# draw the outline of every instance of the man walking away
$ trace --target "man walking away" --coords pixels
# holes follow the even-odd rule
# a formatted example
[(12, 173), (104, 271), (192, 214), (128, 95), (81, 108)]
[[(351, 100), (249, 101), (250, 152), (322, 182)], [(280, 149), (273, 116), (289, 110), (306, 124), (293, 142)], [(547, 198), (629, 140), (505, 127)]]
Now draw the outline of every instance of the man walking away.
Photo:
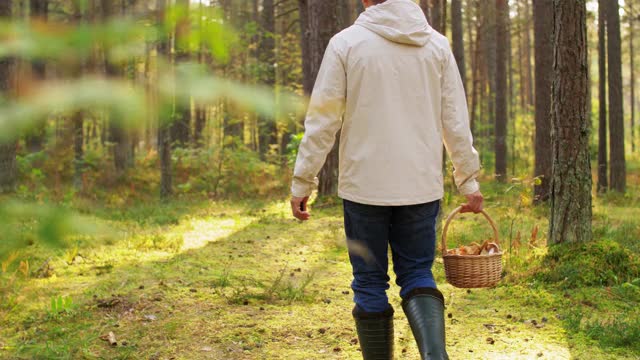
[(401, 289), (402, 304), (423, 359), (449, 359), (445, 348), (444, 299), (433, 278), (431, 268), (435, 257), (436, 223), (440, 200), (443, 196), (442, 151), (443, 140), (455, 167), (454, 178), (459, 191), (468, 198), (463, 211), (480, 212), (484, 201), (476, 177), (480, 169), (478, 154), (473, 147), (464, 88), (448, 40), (431, 28), (419, 6), (411, 0), (363, 0), (366, 9), (352, 26), (333, 37), (328, 45), (313, 91), (305, 123), (305, 135), (301, 143), (294, 172), (291, 203), (294, 216), (307, 221), (311, 215), (306, 207), (309, 196), (317, 185), (317, 175), (334, 143), (337, 131), (341, 130), (339, 153), (339, 195), (344, 201), (344, 221), (353, 273), (354, 308), (353, 313), (364, 359), (393, 359), (393, 311), (386, 294), (389, 284), (387, 252), (390, 244), (396, 281)]

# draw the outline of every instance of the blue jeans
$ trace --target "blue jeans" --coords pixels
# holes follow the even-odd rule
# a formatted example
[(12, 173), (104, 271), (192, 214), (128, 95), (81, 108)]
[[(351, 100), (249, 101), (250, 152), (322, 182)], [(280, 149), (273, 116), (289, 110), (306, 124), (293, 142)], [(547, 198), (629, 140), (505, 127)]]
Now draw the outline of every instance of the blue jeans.
[(354, 278), (352, 284), (354, 295), (354, 301), (361, 310), (367, 312), (382, 312), (388, 309), (389, 305), (386, 291), (389, 287), (388, 264), (388, 250), (389, 244), (392, 251), (393, 269), (396, 275), (396, 283), (401, 287), (400, 296), (403, 297), (415, 288), (437, 288), (431, 270), (435, 254), (435, 243), (436, 239), (435, 224), (439, 209), (439, 201), (422, 204), (405, 206), (374, 206), (343, 200), (345, 229)]

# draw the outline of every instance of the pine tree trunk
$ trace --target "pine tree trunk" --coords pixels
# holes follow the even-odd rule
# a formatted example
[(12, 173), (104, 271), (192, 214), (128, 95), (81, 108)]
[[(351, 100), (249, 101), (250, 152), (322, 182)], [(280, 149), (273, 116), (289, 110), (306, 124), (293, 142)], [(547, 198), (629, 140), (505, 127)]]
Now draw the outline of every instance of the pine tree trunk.
[(550, 193), (551, 174), (552, 168), (551, 145), (551, 112), (551, 93), (553, 69), (553, 21), (554, 7), (553, 0), (533, 0), (535, 45), (534, 51), (535, 59), (535, 163), (534, 176), (540, 178), (540, 183), (534, 187), (534, 201), (539, 202), (548, 200)]
[(508, 5), (507, 0), (496, 0), (497, 30), (496, 96), (495, 143), (495, 174), (498, 181), (505, 182), (507, 175), (507, 119), (508, 115), (507, 94), (507, 35), (508, 29), (507, 25), (508, 9)]
[[(43, 149), (46, 138), (46, 125), (47, 116), (32, 128), (25, 138), (25, 145), (30, 152), (37, 152)], [(30, 11), (31, 21), (47, 21), (48, 13), (49, 0), (30, 0)], [(45, 79), (46, 73), (46, 63), (42, 60), (34, 60), (31, 62), (32, 66), (32, 75), (36, 80), (41, 81)]]
[(481, 7), (482, 29), (483, 35), (482, 48), (483, 46), (482, 54), (485, 65), (484, 69), (485, 73), (485, 79), (488, 84), (488, 88), (484, 87), (487, 91), (484, 101), (487, 110), (484, 117), (487, 121), (486, 132), (485, 136), (488, 140), (493, 134), (491, 130), (495, 128), (490, 125), (495, 125), (496, 109), (496, 100), (495, 96), (496, 92), (497, 56), (497, 34), (496, 9), (495, 2), (490, 0), (486, 1), (480, 1)]
[(549, 242), (553, 244), (567, 242), (581, 242), (590, 241), (592, 237), (591, 224), (592, 214), (590, 153), (589, 148), (590, 121), (588, 108), (589, 86), (589, 77), (587, 55), (586, 7), (585, 0), (554, 0), (554, 75), (552, 89), (552, 131), (553, 165)]
[[(263, 69), (262, 78), (262, 83), (272, 89), (275, 87), (276, 77), (276, 70), (274, 66), (275, 60), (275, 36), (276, 32), (275, 23), (275, 9), (273, 0), (264, 0), (263, 3), (261, 26), (262, 24), (262, 34), (258, 54), (258, 58)], [(276, 120), (273, 116), (261, 116), (258, 118), (259, 128), (259, 143), (260, 153), (264, 158), (268, 153), (271, 146), (278, 144)]]
[(523, 112), (526, 108), (526, 88), (525, 84), (526, 80), (524, 73), (524, 49), (523, 30), (524, 26), (522, 18), (524, 17), (523, 12), (522, 0), (516, 1), (517, 7), (518, 18), (520, 23), (520, 29), (516, 32), (517, 37), (517, 41), (518, 47), (517, 51), (518, 61), (519, 92), (520, 107)]
[[(192, 141), (194, 147), (202, 147), (203, 143), (203, 132), (206, 126), (207, 116), (207, 106), (203, 104), (195, 104), (195, 108), (194, 129)], [(198, 55), (198, 62), (201, 66), (205, 66), (206, 59), (205, 44), (204, 39), (201, 39), (199, 44)], [(204, 6), (201, 1), (198, 6), (198, 16), (199, 14), (198, 26), (202, 29), (203, 23), (202, 19), (205, 15), (203, 10)], [(257, 3), (257, 0), (253, 1)]]
[(441, 0), (431, 0), (431, 7), (430, 11), (431, 17), (431, 26), (437, 31), (444, 34), (443, 23), (442, 4)]
[(629, 16), (629, 52), (630, 62), (629, 66), (630, 80), (630, 134), (631, 150), (634, 154), (636, 149), (635, 138), (635, 72), (634, 49), (634, 41), (635, 19)]
[(364, 5), (363, 5), (362, 1), (358, 0), (356, 2), (356, 11), (358, 15), (365, 11)]
[(420, 0), (419, 4), (423, 11), (423, 12), (429, 23), (433, 26), (431, 6), (431, 0)]
[(610, 185), (611, 189), (619, 192), (624, 192), (626, 187), (626, 173), (624, 139), (625, 135), (624, 130), (623, 107), (621, 45), (620, 22), (618, 0), (606, 0), (608, 60), (609, 110), (610, 181)]
[[(304, 81), (309, 83), (313, 84), (319, 70), (325, 50), (332, 36), (340, 30), (340, 22), (337, 11), (338, 5), (338, 0), (327, 0), (323, 1), (308, 1), (308, 23), (310, 36), (309, 61), (309, 75), (311, 78)], [(336, 144), (330, 153), (319, 175), (320, 182), (318, 190), (319, 196), (327, 196), (335, 193), (337, 186), (338, 168), (337, 139)]]
[(524, 49), (524, 58), (526, 66), (526, 98), (527, 102), (528, 110), (535, 105), (533, 97), (533, 68), (531, 58), (531, 47), (532, 47), (530, 31), (531, 21), (531, 12), (530, 7), (529, 0), (524, 0), (525, 26), (523, 27), (524, 35), (525, 48)]
[(440, 0), (442, 1), (441, 10), (442, 8), (441, 25), (441, 33), (446, 36), (447, 34), (447, 0)]
[(342, 28), (345, 28), (351, 25), (351, 9), (349, 5), (350, 1), (351, 0), (338, 0), (338, 11), (340, 22)]
[(464, 42), (463, 22), (462, 15), (462, 0), (451, 0), (451, 5), (452, 38), (452, 43), (453, 51), (465, 89), (467, 88), (466, 69), (465, 59)]
[(477, 8), (478, 8), (478, 4), (477, 0), (467, 0), (467, 24), (468, 34), (470, 41), (469, 51), (470, 50), (472, 81), (471, 88), (471, 108), (470, 125), (471, 131), (475, 138), (477, 134), (476, 125), (477, 121), (478, 105), (478, 89), (480, 81), (479, 72), (480, 74), (479, 59), (480, 43), (479, 39), (480, 35), (479, 26), (479, 22), (475, 20), (475, 39), (471, 29), (473, 22), (471, 14), (471, 7), (476, 11), (476, 16), (478, 15)]
[(598, 9), (598, 57), (599, 79), (599, 118), (598, 141), (598, 151), (597, 188), (598, 192), (604, 192), (608, 190), (608, 167), (607, 144), (607, 73), (606, 34), (606, 5), (603, 3), (607, 0), (599, 0)]
[(73, 183), (75, 188), (81, 191), (83, 186), (84, 158), (83, 143), (84, 145), (84, 112), (79, 110), (74, 112), (71, 120), (72, 124), (74, 148), (74, 168)]
[[(10, 191), (14, 188), (17, 176), (16, 161), (16, 142), (12, 140), (4, 140), (0, 142), (0, 192)], [(10, 78), (12, 65), (11, 59), (4, 57), (0, 59), (0, 96), (5, 97), (9, 95), (11, 91), (11, 82)], [(12, 13), (12, 1), (0, 1), (0, 21), (7, 21), (11, 19)]]
[(312, 71), (311, 37), (312, 33), (310, 26), (309, 11), (309, 7), (308, 0), (299, 0), (298, 3), (300, 20), (301, 44), (303, 75), (303, 88), (305, 95), (310, 96), (314, 86), (315, 77)]
[[(185, 146), (190, 142), (191, 128), (191, 106), (190, 101), (185, 102), (181, 101), (175, 101), (175, 113), (170, 130), (171, 134), (172, 146)], [(174, 47), (175, 57), (175, 66), (190, 60), (190, 55), (189, 50), (185, 43), (190, 35), (190, 21), (189, 16), (190, 4), (190, 0), (176, 0), (175, 5), (181, 8), (186, 13), (177, 20), (175, 35), (175, 43)]]
[[(128, 157), (130, 153), (130, 140), (128, 134), (122, 127), (120, 123), (120, 119), (116, 118), (116, 112), (109, 112), (109, 134), (108, 139), (113, 145), (113, 155), (115, 171), (118, 177), (122, 176), (128, 165), (129, 161)], [(103, 21), (107, 21), (117, 16), (121, 8), (119, 0), (101, 0), (102, 14)], [(109, 59), (105, 59), (105, 72), (108, 78), (119, 79), (124, 75), (122, 66), (120, 64), (112, 63)], [(106, 54), (110, 49), (104, 48)]]
[[(160, 162), (161, 171), (160, 192), (161, 199), (165, 200), (171, 197), (173, 192), (172, 183), (173, 172), (172, 174), (171, 151), (170, 124), (170, 115), (167, 109), (162, 107), (158, 113), (158, 127), (157, 138), (158, 154)], [(168, 57), (170, 52), (170, 47), (166, 34), (159, 33), (159, 41), (157, 45), (157, 51), (159, 56)], [(157, 24), (163, 24), (166, 8), (166, 0), (156, 0), (157, 18), (156, 17)], [(158, 101), (163, 101), (157, 97)], [(162, 25), (157, 28), (161, 29)]]

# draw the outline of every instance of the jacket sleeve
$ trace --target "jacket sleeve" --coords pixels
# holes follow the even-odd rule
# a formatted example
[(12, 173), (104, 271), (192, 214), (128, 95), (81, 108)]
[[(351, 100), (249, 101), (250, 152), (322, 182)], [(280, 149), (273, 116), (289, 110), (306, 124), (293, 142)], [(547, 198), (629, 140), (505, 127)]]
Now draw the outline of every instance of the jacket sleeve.
[(473, 139), (470, 127), (465, 91), (453, 53), (449, 50), (444, 64), (442, 82), (442, 121), (444, 144), (452, 160), (455, 169), (453, 174), (456, 185), (461, 194), (466, 195), (479, 191), (479, 185), (476, 179), (480, 171), (480, 163), (478, 154), (473, 145)]
[(318, 184), (317, 176), (334, 144), (337, 131), (342, 127), (342, 117), (344, 112), (346, 100), (346, 73), (345, 68), (334, 39), (327, 46), (312, 93), (304, 125), (305, 133), (299, 148), (293, 178), (291, 191), (293, 196), (300, 197), (309, 196)]

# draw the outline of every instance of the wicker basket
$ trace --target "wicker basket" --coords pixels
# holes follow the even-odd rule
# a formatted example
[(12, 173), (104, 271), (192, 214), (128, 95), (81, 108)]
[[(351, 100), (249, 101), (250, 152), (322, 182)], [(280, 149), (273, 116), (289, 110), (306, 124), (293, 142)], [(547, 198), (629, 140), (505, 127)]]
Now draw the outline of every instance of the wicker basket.
[[(442, 238), (442, 251), (446, 277), (447, 282), (456, 287), (461, 288), (480, 288), (493, 287), (500, 281), (502, 272), (502, 252), (488, 255), (465, 255), (447, 254), (447, 234), (448, 228), (451, 222), (456, 216), (461, 211), (462, 207), (458, 207), (447, 217), (443, 231)], [(481, 212), (490, 224), (494, 232), (494, 242), (497, 244), (499, 240), (499, 235), (496, 225), (489, 215), (484, 211)]]

